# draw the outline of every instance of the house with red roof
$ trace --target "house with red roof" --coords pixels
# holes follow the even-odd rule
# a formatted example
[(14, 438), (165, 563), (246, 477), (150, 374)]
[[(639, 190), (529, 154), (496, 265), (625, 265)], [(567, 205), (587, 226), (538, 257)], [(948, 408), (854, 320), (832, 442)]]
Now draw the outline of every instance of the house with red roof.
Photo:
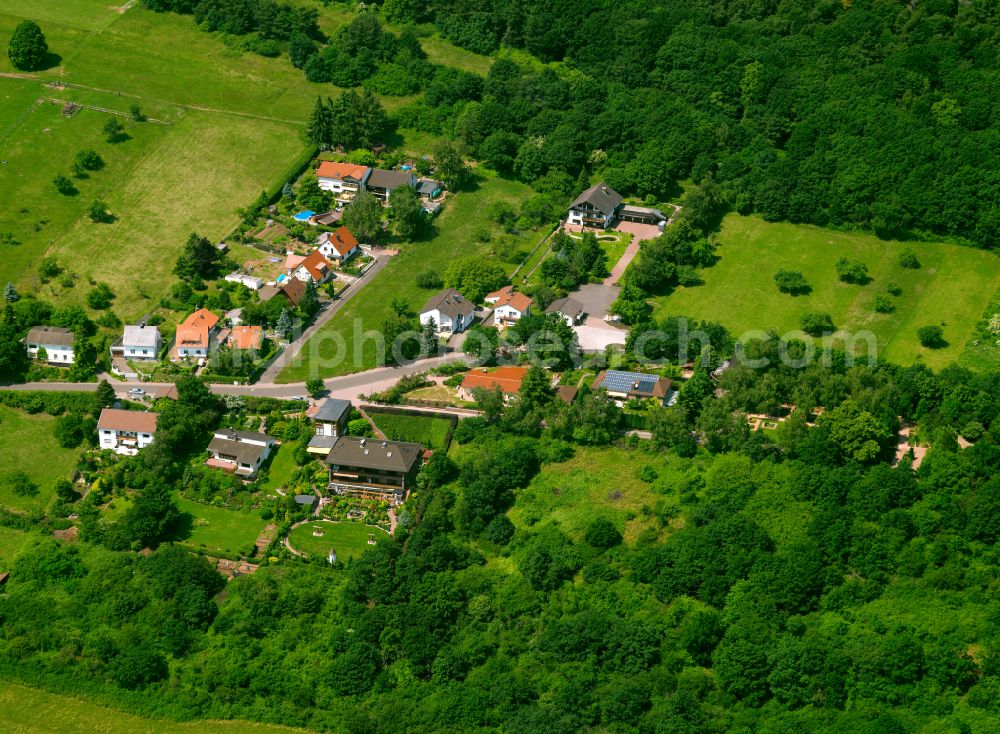
[(308, 254), (294, 269), (289, 268), (289, 275), (306, 283), (312, 281), (319, 285), (327, 281), (333, 275), (333, 264), (317, 249)]
[(317, 249), (329, 260), (339, 265), (344, 263), (359, 251), (359, 243), (352, 233), (344, 225), (333, 232), (323, 233), (317, 241)]
[(318, 184), (321, 189), (332, 192), (338, 201), (347, 202), (352, 201), (359, 191), (364, 190), (372, 169), (366, 166), (342, 162), (322, 161), (316, 171)]
[(530, 315), (533, 302), (531, 298), (522, 293), (514, 291), (512, 286), (506, 286), (489, 294), (484, 299), (486, 303), (492, 305), (494, 309), (494, 321), (497, 326), (508, 327), (512, 325), (522, 318)]
[(503, 366), (491, 371), (484, 368), (469, 370), (459, 388), (459, 397), (464, 400), (474, 400), (473, 389), (479, 389), (491, 390), (499, 388), (507, 400), (516, 395), (520, 392), (522, 382), (529, 368), (518, 366)]
[(217, 325), (219, 321), (219, 317), (207, 309), (201, 308), (190, 315), (176, 328), (175, 347), (176, 356), (180, 358), (191, 357), (207, 357)]
[(228, 339), (228, 345), (231, 349), (240, 350), (258, 350), (261, 348), (263, 337), (262, 327), (258, 325), (241, 325), (233, 327)]

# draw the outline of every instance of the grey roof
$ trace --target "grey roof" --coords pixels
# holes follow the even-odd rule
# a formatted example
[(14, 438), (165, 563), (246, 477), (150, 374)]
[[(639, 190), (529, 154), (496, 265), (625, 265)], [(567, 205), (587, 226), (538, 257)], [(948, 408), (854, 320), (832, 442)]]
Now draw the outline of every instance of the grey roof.
[(381, 188), (390, 190), (404, 186), (410, 185), (413, 180), (413, 176), (410, 172), (379, 169), (376, 168), (371, 170), (367, 183), (367, 188)]
[(582, 192), (571, 204), (570, 209), (574, 208), (582, 204), (589, 204), (605, 215), (611, 215), (621, 203), (624, 198), (617, 192), (602, 182)]
[(475, 305), (466, 299), (455, 289), (451, 288), (443, 291), (432, 297), (421, 309), (421, 314), (432, 310), (436, 310), (453, 319), (459, 316), (467, 316), (475, 312)]
[(156, 326), (148, 326), (141, 324), (136, 325), (126, 325), (124, 329), (122, 343), (124, 345), (136, 347), (148, 347), (155, 348), (160, 338), (159, 332)]
[(656, 208), (640, 206), (629, 204), (627, 204), (622, 207), (621, 211), (623, 214), (630, 213), (648, 215), (652, 215), (664, 220), (667, 218), (662, 211)]
[(584, 311), (583, 305), (577, 301), (569, 297), (565, 297), (553, 301), (546, 309), (546, 313), (560, 313), (571, 317), (575, 319), (578, 315)]
[(328, 450), (332, 448), (338, 437), (315, 434), (310, 439), (308, 446), (308, 448), (316, 448)]
[(337, 440), (325, 461), (330, 464), (407, 473), (412, 470), (420, 460), (423, 450), (421, 444), (341, 436)]
[(608, 370), (600, 381), (595, 381), (594, 386), (601, 387), (610, 392), (629, 394), (632, 393), (649, 395), (655, 397), (665, 397), (671, 384), (670, 380), (654, 375), (628, 371)]
[(26, 337), (27, 342), (33, 344), (59, 346), (72, 346), (74, 343), (74, 333), (69, 329), (61, 327), (43, 326), (37, 326), (29, 330)]
[(417, 188), (418, 193), (430, 195), (436, 190), (443, 188), (443, 183), (434, 180), (427, 179), (419, 181)]
[(259, 462), (267, 447), (240, 441), (232, 440), (215, 436), (208, 446), (208, 452), (225, 456), (234, 456), (239, 463), (255, 465)]
[(215, 431), (216, 434), (225, 436), (231, 440), (241, 439), (245, 440), (262, 441), (269, 443), (273, 443), (275, 439), (269, 435), (258, 432), (244, 431), (238, 431), (227, 428), (223, 428)]
[(315, 503), (318, 499), (317, 495), (311, 494), (294, 494), (294, 499), (297, 504), (307, 505), (311, 505)]
[(347, 400), (332, 398), (328, 398), (321, 404), (312, 416), (313, 420), (338, 422), (344, 418), (350, 411), (352, 407), (351, 401)]

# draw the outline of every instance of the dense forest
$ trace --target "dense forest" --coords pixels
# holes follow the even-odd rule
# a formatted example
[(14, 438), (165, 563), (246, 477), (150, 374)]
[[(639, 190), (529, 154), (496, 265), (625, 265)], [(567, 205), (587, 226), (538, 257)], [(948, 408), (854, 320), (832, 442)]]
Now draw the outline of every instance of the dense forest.
[[(585, 166), (623, 192), (661, 200), (673, 194), (678, 181), (716, 179), (733, 208), (771, 219), (870, 229), (880, 236), (947, 236), (992, 248), (1000, 238), (1000, 69), (1000, 6), (992, 0), (691, 0), (687, 2), (620, 2), (581, 0), (531, 3), (508, 0), (385, 0), (380, 9), (385, 19), (405, 27), (401, 38), (382, 29), (375, 16), (366, 11), (331, 38), (321, 38), (313, 9), (293, 8), (268, 0), (244, 3), (221, 0), (143, 0), (149, 8), (192, 12), (206, 30), (256, 35), (258, 41), (283, 42), (293, 62), (313, 80), (349, 87), (361, 84), (390, 96), (426, 91), (421, 100), (397, 112), (396, 123), (462, 141), (470, 155), (532, 183), (551, 173), (575, 178)], [(561, 65), (529, 69), (502, 57), (485, 77), (429, 64), (415, 39), (430, 24), (456, 45), (485, 54), (512, 47)], [(275, 22), (292, 13), (297, 22)]]
[[(850, 367), (841, 354), (830, 368), (729, 368), (715, 383), (707, 373), (732, 341), (717, 325), (701, 324), (713, 343), (674, 407), (650, 415), (651, 442), (618, 437), (619, 410), (599, 391), (571, 405), (556, 399), (539, 369), (533, 368), (518, 400), (506, 406), (481, 395), (486, 415), (459, 423), (456, 450), (434, 456), (421, 472), (418, 492), (406, 504), (395, 536), (344, 567), (284, 557), (224, 586), (208, 563), (168, 543), (177, 511), (164, 484), (180, 480), (185, 447), (222, 409), (196, 380), (183, 383), (179, 400), (161, 416), (158, 442), (107, 479), (140, 492), (123, 517), (105, 520), (78, 500), (82, 543), (67, 546), (41, 534), (15, 560), (0, 613), (0, 668), (6, 675), (150, 714), (180, 717), (240, 717), (339, 731), (448, 731), (573, 732), (593, 727), (626, 732), (812, 731), (816, 732), (995, 731), (1000, 724), (1000, 640), (996, 635), (1000, 521), (1000, 376), (866, 363)], [(648, 481), (650, 500), (636, 516), (646, 529), (625, 543), (619, 516), (597, 513), (585, 528), (573, 530), (542, 514), (513, 525), (507, 512), (531, 498), (533, 478), (577, 454), (614, 443), (626, 458), (617, 468)], [(907, 456), (891, 467), (900, 419), (916, 420), (932, 447), (916, 472)], [(797, 406), (781, 433), (751, 432), (742, 412), (774, 409), (791, 401)], [(755, 356), (777, 354), (776, 337), (755, 344)], [(671, 471), (660, 476), (648, 464), (666, 455)], [(2, 522), (27, 527), (23, 516), (5, 515)], [(148, 543), (159, 548), (149, 556), (133, 552)]]

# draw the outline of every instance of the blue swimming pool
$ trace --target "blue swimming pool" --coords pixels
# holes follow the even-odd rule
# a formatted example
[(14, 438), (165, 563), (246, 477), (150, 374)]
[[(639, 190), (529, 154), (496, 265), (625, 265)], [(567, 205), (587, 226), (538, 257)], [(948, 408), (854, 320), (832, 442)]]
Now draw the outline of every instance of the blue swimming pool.
[(276, 282), (277, 284), (281, 284), (288, 279), (289, 276), (286, 274), (281, 274), (281, 275), (277, 277)]
[(311, 210), (305, 210), (293, 216), (295, 220), (302, 221), (306, 221), (316, 213)]

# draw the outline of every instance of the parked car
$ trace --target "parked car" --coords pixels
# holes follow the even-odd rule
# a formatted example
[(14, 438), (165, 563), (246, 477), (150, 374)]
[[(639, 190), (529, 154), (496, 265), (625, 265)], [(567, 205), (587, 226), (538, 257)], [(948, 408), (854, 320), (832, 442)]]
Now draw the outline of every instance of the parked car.
[(145, 391), (141, 388), (135, 387), (128, 390), (127, 394), (131, 397), (141, 397), (145, 395)]
[(308, 401), (308, 398), (305, 396), (300, 396), (302, 395), (298, 396), (294, 396), (289, 398), (290, 400), (299, 401)]

